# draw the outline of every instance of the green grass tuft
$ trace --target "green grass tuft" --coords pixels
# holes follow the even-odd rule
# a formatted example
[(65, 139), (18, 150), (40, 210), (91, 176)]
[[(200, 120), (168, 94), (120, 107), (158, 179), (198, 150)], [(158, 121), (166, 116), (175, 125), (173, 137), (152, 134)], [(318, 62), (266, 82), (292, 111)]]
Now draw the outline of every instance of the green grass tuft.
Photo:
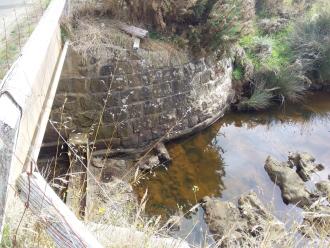
[[(289, 42), (287, 38), (288, 34), (291, 33), (293, 28), (292, 25), (288, 25), (284, 30), (278, 32), (271, 35), (263, 35), (258, 31), (254, 34), (252, 34), (242, 37), (239, 41), (240, 46), (244, 48), (248, 57), (252, 62), (256, 70), (258, 70), (264, 67), (271, 69), (281, 69), (287, 67), (293, 60), (293, 52), (291, 51)], [(261, 59), (255, 52), (255, 48), (258, 46), (269, 46), (271, 49), (271, 53), (267, 56)]]
[(240, 66), (235, 66), (234, 71), (233, 69), (232, 75), (235, 80), (242, 80), (244, 75), (244, 69)]
[(2, 238), (0, 246), (2, 248), (9, 248), (13, 247), (12, 241), (11, 239), (11, 235), (9, 226), (6, 223), (3, 229)]

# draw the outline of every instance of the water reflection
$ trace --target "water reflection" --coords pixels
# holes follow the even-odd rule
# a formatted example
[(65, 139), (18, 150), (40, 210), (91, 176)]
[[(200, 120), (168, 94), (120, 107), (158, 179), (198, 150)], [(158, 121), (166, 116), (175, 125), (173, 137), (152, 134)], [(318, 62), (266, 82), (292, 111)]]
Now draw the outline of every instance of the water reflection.
[(326, 179), (330, 171), (330, 93), (320, 93), (309, 96), (309, 100), (305, 103), (277, 108), (261, 113), (240, 114), (236, 113), (230, 113), (205, 131), (187, 139), (175, 142), (168, 146), (173, 162), (168, 170), (160, 170), (156, 172), (156, 176), (143, 182), (136, 190), (141, 197), (145, 188), (149, 188), (149, 201), (146, 209), (149, 214), (172, 214), (176, 212), (179, 205), (187, 209), (195, 203), (195, 196), (192, 189), (195, 184), (200, 188), (196, 195), (198, 202), (203, 196), (212, 195), (227, 200), (236, 200), (242, 193), (247, 192), (251, 189), (257, 191), (264, 203), (270, 205), (278, 217), (285, 219), (287, 215), (293, 211), (294, 207), (285, 205), (280, 196), (280, 191), (271, 181), (263, 168), (266, 157), (270, 154), (280, 160), (286, 160), (288, 151), (305, 151), (314, 155), (318, 161), (326, 165), (326, 170), (313, 176), (312, 180), (317, 181), (321, 179)]
[[(148, 187), (149, 200), (147, 206), (147, 212), (151, 214), (174, 214), (180, 206), (185, 212), (205, 195), (211, 195), (220, 196), (223, 187), (222, 176), (218, 175), (224, 175), (223, 169), (223, 162), (219, 152), (212, 143), (218, 132), (214, 129), (201, 133), (192, 138), (168, 145), (168, 149), (173, 159), (172, 163), (168, 169), (161, 169), (157, 170), (155, 175), (142, 183), (142, 186), (136, 188), (140, 196), (144, 193), (145, 187)], [(198, 190), (194, 193), (192, 189), (194, 186), (198, 186)]]

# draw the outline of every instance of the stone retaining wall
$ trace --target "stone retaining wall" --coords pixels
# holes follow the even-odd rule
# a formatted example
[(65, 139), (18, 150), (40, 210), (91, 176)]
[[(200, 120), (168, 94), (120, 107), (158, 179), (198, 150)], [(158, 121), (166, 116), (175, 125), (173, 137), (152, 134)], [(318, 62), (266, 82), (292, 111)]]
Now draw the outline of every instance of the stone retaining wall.
[[(97, 131), (97, 139), (98, 149), (106, 148), (111, 142), (111, 148), (125, 150), (145, 147), (164, 136), (168, 139), (180, 136), (205, 127), (221, 116), (234, 97), (231, 80), (232, 68), (232, 63), (230, 59), (224, 59), (216, 62), (212, 59), (202, 59), (179, 66), (168, 66), (157, 68), (146, 65), (142, 59), (116, 60), (97, 62), (91, 59), (91, 63), (84, 63), (71, 51), (66, 62), (66, 68), (63, 72), (50, 119), (58, 126), (61, 121), (66, 126), (60, 130), (66, 138), (70, 132), (86, 132), (90, 134), (90, 140), (94, 140)], [(54, 142), (57, 135), (52, 128), (48, 128), (45, 137), (44, 143)], [(101, 123), (98, 129), (99, 119)]]

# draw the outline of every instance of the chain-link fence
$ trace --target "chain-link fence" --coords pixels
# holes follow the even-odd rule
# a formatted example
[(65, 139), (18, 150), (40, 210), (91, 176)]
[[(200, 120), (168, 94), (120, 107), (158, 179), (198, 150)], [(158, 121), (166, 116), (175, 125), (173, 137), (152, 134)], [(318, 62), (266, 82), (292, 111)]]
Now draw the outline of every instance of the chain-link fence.
[(46, 8), (50, 0), (1, 0), (0, 3), (0, 69), (0, 80), (4, 77), (6, 73), (12, 64), (18, 57), (22, 51), (23, 46), (33, 31), (38, 22)]

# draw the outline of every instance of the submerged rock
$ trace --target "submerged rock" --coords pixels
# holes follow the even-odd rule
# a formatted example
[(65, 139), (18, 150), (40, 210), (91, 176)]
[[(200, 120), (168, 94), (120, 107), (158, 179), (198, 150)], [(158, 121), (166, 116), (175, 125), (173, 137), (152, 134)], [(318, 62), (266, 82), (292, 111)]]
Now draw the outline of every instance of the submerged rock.
[(145, 154), (137, 163), (138, 167), (142, 170), (151, 170), (158, 167), (167, 165), (171, 162), (171, 158), (165, 146), (162, 142), (158, 142), (154, 148), (153, 152)]
[(160, 162), (158, 156), (154, 155), (150, 155), (148, 154), (137, 163), (138, 167), (142, 170), (151, 170), (155, 168), (160, 166), (161, 163)]
[(311, 175), (316, 172), (324, 169), (324, 166), (320, 164), (316, 164), (315, 162), (315, 158), (311, 155), (305, 152), (297, 152), (295, 153), (290, 153), (288, 157), (289, 159), (289, 163), (293, 164), (291, 165), (295, 167), (296, 167), (296, 171), (303, 181), (307, 181), (310, 180)]
[(168, 151), (165, 146), (164, 143), (160, 142), (156, 144), (155, 148), (154, 148), (160, 161), (160, 162), (164, 163), (168, 163), (172, 160), (170, 156)]
[(287, 163), (282, 163), (269, 156), (265, 163), (265, 169), (268, 174), (273, 182), (280, 187), (283, 200), (287, 204), (289, 203), (298, 205), (300, 207), (309, 206), (312, 202), (312, 195), (306, 188), (303, 180), (299, 176), (293, 168)]
[(255, 193), (252, 192), (241, 197), (238, 201), (238, 208), (232, 202), (224, 202), (218, 199), (207, 197), (203, 198), (202, 205), (205, 211), (205, 218), (210, 230), (214, 235), (214, 237), (217, 241), (221, 240), (221, 247), (238, 247), (247, 246), (251, 240), (263, 240), (266, 235), (268, 240), (275, 243), (279, 236), (285, 234), (284, 224), (271, 214), (261, 202)]

